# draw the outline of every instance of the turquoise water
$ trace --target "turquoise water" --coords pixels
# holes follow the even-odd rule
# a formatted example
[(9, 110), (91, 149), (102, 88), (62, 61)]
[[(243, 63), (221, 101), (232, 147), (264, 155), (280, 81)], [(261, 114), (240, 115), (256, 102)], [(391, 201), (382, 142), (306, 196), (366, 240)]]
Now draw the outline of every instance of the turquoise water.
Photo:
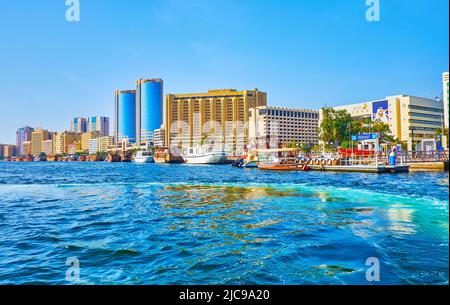
[[(0, 284), (66, 284), (66, 258), (75, 257), (80, 261), (80, 280), (82, 284), (449, 284), (448, 173), (417, 173), (390, 175), (308, 172), (268, 172), (255, 169), (236, 169), (229, 166), (200, 166), (153, 164), (66, 163), (0, 163)], [(380, 260), (380, 282), (367, 282), (365, 276), (368, 267), (365, 263), (370, 256)]]

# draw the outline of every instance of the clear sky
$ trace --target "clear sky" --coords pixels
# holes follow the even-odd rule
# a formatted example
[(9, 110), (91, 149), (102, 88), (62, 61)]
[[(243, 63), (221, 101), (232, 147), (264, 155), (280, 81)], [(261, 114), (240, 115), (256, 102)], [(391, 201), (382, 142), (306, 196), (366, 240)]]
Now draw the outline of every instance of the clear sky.
[(113, 116), (113, 91), (117, 89), (134, 89), (136, 79), (146, 77), (163, 78), (166, 93), (200, 92), (215, 88), (258, 89), (268, 92), (268, 103), (272, 105), (301, 107), (317, 109), (325, 105), (331, 106), (382, 98), (389, 95), (408, 94), (433, 98), (440, 95), (442, 90), (441, 74), (449, 67), (449, 0), (381, 0), (381, 22), (367, 22), (365, 0), (87, 0), (81, 0), (81, 21), (72, 23), (67, 22), (65, 0), (0, 0), (0, 143), (14, 143), (16, 129), (23, 125), (39, 126), (54, 131), (69, 129), (70, 117), (97, 115)]

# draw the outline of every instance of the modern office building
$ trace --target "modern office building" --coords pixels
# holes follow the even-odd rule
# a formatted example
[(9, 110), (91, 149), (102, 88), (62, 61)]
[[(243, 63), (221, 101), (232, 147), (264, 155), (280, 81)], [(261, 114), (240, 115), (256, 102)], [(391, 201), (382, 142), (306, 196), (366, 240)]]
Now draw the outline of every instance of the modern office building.
[(435, 139), (436, 130), (441, 128), (443, 124), (443, 103), (438, 100), (405, 95), (399, 95), (395, 96), (390, 96), (380, 100), (366, 102), (335, 107), (333, 108), (339, 110), (346, 109), (353, 118), (360, 119), (369, 118), (373, 120), (378, 120), (388, 124), (393, 136), (407, 144), (408, 150), (415, 149), (422, 139)]
[(153, 131), (159, 128), (163, 120), (163, 81), (160, 79), (140, 79), (136, 81), (136, 143), (152, 143), (154, 139)]
[(115, 120), (114, 135), (117, 144), (119, 141), (126, 140), (132, 142), (136, 142), (136, 90), (124, 90), (120, 91), (115, 91)]
[(267, 94), (257, 89), (251, 90), (238, 91), (233, 89), (220, 89), (218, 90), (210, 90), (205, 93), (175, 94), (170, 94), (166, 95), (165, 106), (165, 137), (166, 145), (169, 149), (194, 147), (203, 144), (208, 144), (216, 146), (220, 145), (229, 153), (237, 153), (243, 150), (248, 143), (248, 130), (249, 108), (267, 105)]
[(26, 141), (31, 141), (31, 134), (34, 130), (34, 128), (27, 126), (26, 126), (18, 129), (16, 133), (16, 145), (18, 149), (18, 155), (23, 156), (21, 155), (25, 155), (23, 152), (23, 142)]
[(87, 120), (86, 118), (78, 117), (77, 118), (73, 118), (71, 121), (71, 131), (74, 132), (79, 133), (86, 132), (87, 130)]
[(83, 152), (87, 152), (89, 149), (89, 142), (91, 139), (95, 139), (102, 135), (101, 134), (99, 131), (93, 131), (91, 132), (86, 132), (81, 134), (81, 149)]
[(38, 128), (36, 130), (32, 132), (31, 137), (31, 155), (40, 155), (43, 151), (43, 141), (45, 141), (51, 139), (50, 133), (46, 130), (45, 130)]
[(250, 109), (249, 124), (249, 145), (253, 148), (264, 148), (285, 146), (289, 144), (305, 145), (312, 146), (319, 143), (318, 129), (319, 125), (319, 111), (315, 110), (305, 109), (286, 108), (266, 106), (262, 106)]
[(108, 117), (98, 116), (95, 116), (87, 118), (87, 132), (92, 132), (96, 131), (100, 132), (101, 136), (109, 136), (109, 119)]
[(442, 76), (443, 84), (443, 94), (444, 114), (444, 126), (447, 128), (449, 128), (449, 103), (450, 105), (449, 98), (449, 72), (445, 72)]

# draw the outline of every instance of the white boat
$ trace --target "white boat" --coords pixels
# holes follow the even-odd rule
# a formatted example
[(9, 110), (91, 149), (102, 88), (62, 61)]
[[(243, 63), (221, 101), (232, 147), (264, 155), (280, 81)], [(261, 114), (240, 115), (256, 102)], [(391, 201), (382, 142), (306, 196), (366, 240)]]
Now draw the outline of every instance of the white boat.
[(259, 163), (259, 160), (257, 156), (248, 156), (244, 161), (242, 167), (247, 168), (257, 168)]
[(139, 151), (133, 156), (134, 162), (139, 163), (150, 163), (154, 162), (153, 153), (150, 151)]
[(190, 148), (189, 153), (185, 154), (182, 154), (182, 157), (187, 164), (222, 164), (226, 163), (226, 154), (224, 150), (214, 150), (206, 151), (202, 152), (200, 149), (196, 149)]

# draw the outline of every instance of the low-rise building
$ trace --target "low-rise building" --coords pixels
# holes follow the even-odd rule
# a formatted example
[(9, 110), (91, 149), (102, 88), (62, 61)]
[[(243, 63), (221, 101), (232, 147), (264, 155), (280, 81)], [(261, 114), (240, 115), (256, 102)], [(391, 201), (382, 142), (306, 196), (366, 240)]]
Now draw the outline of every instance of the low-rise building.
[(251, 147), (260, 148), (286, 146), (290, 144), (304, 144), (310, 146), (315, 145), (319, 143), (318, 129), (319, 115), (319, 110), (287, 108), (267, 106), (262, 106), (250, 109), (249, 122), (249, 135)]
[(89, 144), (88, 153), (92, 155), (92, 154), (96, 154), (98, 151), (98, 140), (96, 137), (95, 139), (91, 139), (89, 140)]
[(112, 136), (105, 136), (97, 138), (98, 142), (97, 148), (99, 152), (107, 152), (114, 144), (114, 137)]
[(74, 155), (77, 151), (77, 144), (75, 143), (71, 143), (73, 144), (68, 144), (67, 147), (67, 154), (70, 155)]
[(53, 140), (44, 140), (42, 146), (43, 146), (42, 151), (44, 153), (48, 156), (53, 155), (54, 153), (53, 144)]
[(23, 141), (22, 144), (22, 154), (23, 156), (27, 156), (31, 155), (31, 141)]
[(165, 129), (163, 125), (158, 129), (154, 130), (153, 135), (154, 136), (153, 141), (154, 147), (160, 148), (165, 146)]
[(18, 155), (18, 150), (16, 145), (12, 145), (8, 144), (7, 145), (3, 145), (3, 157), (6, 158), (14, 157)]

